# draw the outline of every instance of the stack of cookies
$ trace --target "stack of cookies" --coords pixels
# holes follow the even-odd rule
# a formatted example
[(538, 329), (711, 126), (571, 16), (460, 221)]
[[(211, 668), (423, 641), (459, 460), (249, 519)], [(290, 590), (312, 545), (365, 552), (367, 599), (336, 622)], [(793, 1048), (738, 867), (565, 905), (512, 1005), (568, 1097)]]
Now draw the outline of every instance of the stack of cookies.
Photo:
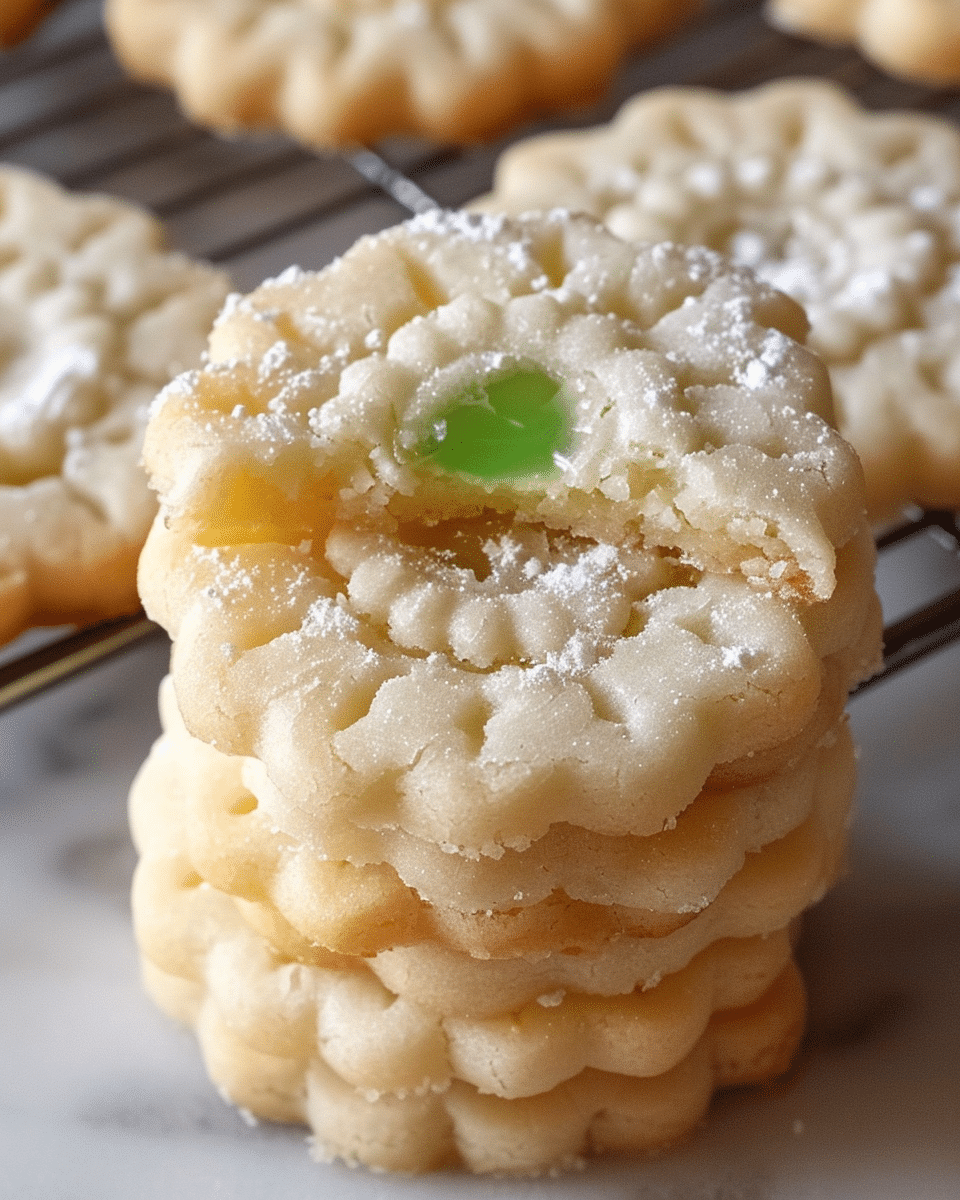
[(499, 134), (543, 112), (570, 111), (596, 100), (628, 52), (667, 35), (700, 6), (697, 0), (508, 0), (199, 0), (105, 0), (105, 22), (118, 59), (136, 78), (171, 88), (189, 118), (220, 131), (281, 130), (310, 147), (326, 149), (372, 143), (390, 135), (409, 134), (450, 142), (470, 142)]
[(153, 409), (144, 456), (162, 507), (140, 563), (143, 602), (175, 642), (161, 703), (165, 730), (134, 785), (130, 811), (140, 855), (133, 901), (146, 985), (164, 1010), (195, 1028), (211, 1077), (229, 1100), (261, 1118), (309, 1123), (317, 1156), (413, 1172), (459, 1162), (476, 1171), (541, 1172), (572, 1164), (586, 1153), (660, 1148), (700, 1120), (715, 1088), (767, 1079), (785, 1069), (803, 1031), (804, 993), (790, 953), (797, 920), (840, 870), (855, 770), (843, 702), (879, 657), (879, 619), (859, 463), (831, 426), (827, 371), (800, 343), (807, 321), (793, 301), (707, 250), (623, 243), (592, 220), (558, 213), (516, 219), (433, 213), (364, 240), (318, 275), (293, 270), (229, 305), (212, 332), (208, 364), (169, 385)]
[(160, 224), (139, 207), (104, 195), (72, 193), (35, 173), (4, 164), (0, 168), (0, 645), (34, 625), (89, 622), (137, 610), (136, 561), (157, 509), (139, 460), (147, 412), (156, 392), (180, 372), (199, 363), (211, 324), (229, 291), (227, 274), (167, 248)]
[(765, 14), (772, 24), (793, 35), (807, 37), (830, 46), (852, 45), (867, 59), (892, 75), (934, 87), (955, 87), (960, 80), (960, 16), (955, 5), (927, 0), (767, 0)]
[(960, 133), (954, 123), (923, 112), (869, 112), (842, 89), (822, 79), (790, 79), (735, 93), (688, 87), (653, 88), (627, 101), (613, 122), (595, 128), (546, 134), (513, 144), (498, 161), (493, 192), (475, 203), (478, 209), (506, 213), (565, 207), (592, 214), (622, 238), (704, 244), (749, 267), (803, 306), (811, 324), (808, 343), (829, 367), (840, 432), (854, 447), (864, 467), (869, 514), (877, 522), (895, 517), (907, 505), (960, 509)]
[(5, 49), (12, 47), (25, 38), (39, 25), (55, 4), (57, 0), (4, 0), (0, 14), (0, 48)]

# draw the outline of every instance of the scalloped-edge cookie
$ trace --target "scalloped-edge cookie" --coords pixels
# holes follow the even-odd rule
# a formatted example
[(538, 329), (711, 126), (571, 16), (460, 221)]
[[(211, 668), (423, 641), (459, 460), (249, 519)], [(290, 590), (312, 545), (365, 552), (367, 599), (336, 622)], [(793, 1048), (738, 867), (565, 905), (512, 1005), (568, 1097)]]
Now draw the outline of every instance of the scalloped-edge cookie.
[[(209, 364), (165, 389), (153, 409), (144, 457), (162, 505), (141, 560), (140, 585), (146, 608), (175, 638), (172, 678), (188, 730), (223, 752), (259, 758), (294, 820), (396, 829), (470, 855), (524, 847), (561, 821), (607, 835), (657, 833), (697, 796), (714, 769), (787, 745), (814, 717), (824, 688), (827, 649), (843, 662), (842, 694), (875, 665), (879, 641), (859, 463), (827, 421), (831, 398), (822, 364), (790, 335), (804, 333), (804, 316), (790, 300), (704, 249), (626, 244), (589, 219), (558, 214), (525, 220), (434, 213), (368, 238), (320, 274), (290, 273), (231, 305), (212, 331)], [(484, 436), (447, 439), (446, 430), (477, 419), (495, 424), (494, 444), (521, 463), (486, 479), (484, 464), (445, 465), (449, 446), (486, 447)], [(848, 545), (856, 550), (849, 588), (837, 586)]]
[[(155, 860), (135, 889), (135, 916), (156, 997), (167, 1012), (195, 1027), (204, 1021), (203, 1007), (213, 1008), (238, 1039), (258, 1053), (300, 1060), (320, 1059), (351, 1086), (374, 1095), (405, 1095), (445, 1090), (456, 1077), (494, 1094), (513, 1099), (546, 1091), (588, 1067), (639, 1076), (659, 1074), (672, 1067), (691, 1050), (714, 1012), (755, 1002), (791, 960), (791, 940), (786, 928), (759, 937), (719, 939), (703, 949), (688, 964), (651, 987), (612, 997), (558, 990), (509, 1009), (471, 1015), (437, 1012), (388, 990), (358, 957), (318, 966), (290, 957), (240, 919), (216, 889), (190, 886), (182, 859)], [(166, 915), (156, 907), (165, 900), (181, 923), (178, 958), (156, 935)], [(161, 987), (164, 976), (200, 984), (200, 991)]]
[(401, 994), (428, 1009), (473, 1016), (508, 1010), (539, 996), (569, 990), (608, 995), (623, 994), (635, 988), (653, 986), (666, 975), (685, 967), (698, 952), (720, 938), (746, 938), (765, 935), (784, 927), (817, 902), (835, 882), (844, 865), (848, 809), (835, 807), (832, 812), (821, 811), (781, 840), (748, 857), (744, 867), (726, 885), (714, 903), (677, 931), (664, 937), (648, 939), (623, 936), (590, 954), (546, 954), (507, 959), (476, 959), (430, 943), (384, 950), (368, 961), (372, 970), (389, 990)]
[(768, 0), (765, 13), (772, 24), (788, 32), (832, 45), (853, 45), (868, 59), (892, 75), (933, 86), (955, 86), (960, 80), (960, 15), (950, 0)]
[[(418, 1171), (459, 1163), (478, 1173), (545, 1174), (581, 1165), (584, 1157), (607, 1153), (637, 1153), (665, 1149), (691, 1131), (705, 1115), (712, 1093), (726, 1087), (758, 1084), (779, 1076), (789, 1067), (802, 1031), (805, 1009), (803, 986), (795, 969), (789, 966), (757, 1003), (714, 1016), (698, 1045), (675, 1067), (661, 1075), (639, 1078), (587, 1069), (573, 1079), (540, 1095), (511, 1100), (484, 1094), (457, 1080), (447, 1092), (400, 1100), (387, 1096), (373, 1102), (343, 1086), (335, 1075), (315, 1068), (308, 1074), (306, 1112), (313, 1131), (313, 1153), (323, 1161), (338, 1159), (382, 1169)], [(215, 1061), (219, 1047), (209, 1039), (206, 1062), (231, 1066), (230, 1049)], [(242, 1087), (247, 1081), (242, 1065), (235, 1082)]]
[[(640, 1078), (662, 1076), (695, 1052), (698, 1039), (729, 1019), (746, 1039), (768, 1040), (764, 997), (790, 979), (790, 996), (800, 998), (791, 968), (791, 933), (786, 927), (759, 936), (712, 941), (679, 970), (622, 995), (605, 996), (557, 989), (502, 1010), (468, 1016), (423, 1008), (416, 999), (387, 990), (363, 959), (332, 956), (320, 964), (307, 964), (278, 951), (250, 927), (227, 895), (199, 882), (187, 861), (170, 848), (157, 847), (159, 853), (142, 861), (134, 897), (134, 911), (144, 956), (144, 978), (151, 995), (166, 1012), (196, 1029), (211, 1076), (229, 1099), (268, 1119), (313, 1121), (317, 1114), (303, 1110), (305, 1075), (315, 1075), (367, 1104), (408, 1100), (415, 1115), (421, 1098), (447, 1094), (459, 1079), (487, 1094), (510, 1100), (538, 1096), (597, 1069)], [(791, 1002), (793, 1035), (803, 1010)]]
[(697, 0), (470, 0), (387, 0), (373, 4), (358, 0), (108, 0), (106, 24), (118, 57), (135, 76), (172, 87), (187, 113), (198, 122), (229, 131), (277, 127), (314, 148), (373, 142), (388, 134), (413, 133), (444, 141), (467, 142), (489, 137), (539, 113), (577, 107), (596, 98), (627, 51), (667, 33), (697, 8)]
[(876, 520), (892, 516), (907, 503), (960, 508), (960, 132), (951, 122), (924, 113), (868, 112), (834, 84), (811, 79), (780, 81), (738, 94), (680, 87), (651, 90), (629, 101), (610, 124), (595, 129), (544, 135), (509, 147), (498, 163), (493, 192), (475, 205), (481, 210), (515, 212), (561, 206), (589, 212), (625, 238), (662, 239), (709, 245), (751, 268), (804, 305), (811, 324), (809, 343), (830, 367), (840, 430), (856, 449), (864, 465), (869, 509)]
[[(370, 955), (393, 946), (430, 942), (480, 958), (509, 958), (547, 951), (591, 951), (619, 936), (662, 937), (683, 926), (710, 905), (752, 852), (783, 837), (807, 818), (820, 796), (844, 812), (854, 789), (854, 752), (844, 721), (802, 763), (783, 778), (726, 793), (703, 793), (678, 819), (675, 828), (647, 838), (602, 838), (569, 828), (553, 830), (521, 854), (508, 851), (502, 860), (456, 861), (429, 843), (400, 842), (402, 875), (389, 860), (339, 860), (281, 834), (249, 785), (249, 775), (261, 776), (249, 760), (227, 756), (189, 736), (178, 722), (169, 681), (163, 686), (166, 735), (155, 745), (131, 792), (131, 822), (136, 844), (145, 852), (175, 836), (199, 876), (214, 887), (247, 902), (248, 918), (303, 959), (303, 943), (340, 953)], [(415, 887), (428, 881), (429, 899)]]
[(53, 182), (18, 168), (0, 165), (0, 643), (31, 625), (94, 620), (137, 610), (136, 561), (157, 508), (139, 461), (148, 408), (158, 389), (183, 370), (199, 364), (209, 330), (227, 294), (225, 274), (164, 248), (160, 224), (134, 205), (101, 195), (67, 193)]

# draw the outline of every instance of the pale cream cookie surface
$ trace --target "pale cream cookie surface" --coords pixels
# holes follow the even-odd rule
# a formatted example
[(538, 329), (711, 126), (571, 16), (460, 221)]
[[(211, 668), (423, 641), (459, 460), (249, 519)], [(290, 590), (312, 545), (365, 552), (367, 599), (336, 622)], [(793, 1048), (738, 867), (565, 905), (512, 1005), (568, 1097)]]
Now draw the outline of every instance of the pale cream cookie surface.
[(0, 49), (8, 48), (20, 42), (33, 31), (55, 6), (58, 0), (4, 0), (0, 7)]
[[(361, 830), (396, 828), (470, 856), (524, 848), (559, 821), (607, 835), (657, 833), (697, 796), (714, 769), (788, 746), (817, 714), (830, 662), (840, 663), (843, 693), (874, 664), (879, 636), (868, 556), (841, 588), (848, 548), (864, 542), (862, 478), (854, 454), (824, 419), (831, 397), (820, 361), (787, 334), (804, 332), (803, 313), (785, 297), (705, 250), (627, 245), (587, 218), (541, 217), (525, 221), (433, 213), (361, 242), (323, 273), (285, 275), (229, 308), (212, 334), (210, 364), (165, 389), (154, 410), (144, 454), (163, 507), (141, 559), (140, 585), (147, 609), (176, 639), (173, 680), (187, 726), (201, 741), (261, 760), (279, 795), (277, 826), (350, 824)], [(495, 410), (488, 393), (515, 381), (551, 392), (542, 413), (551, 430), (545, 457), (489, 479), (437, 457), (448, 425)]]
[(801, 764), (759, 785), (700, 795), (679, 817), (674, 827), (646, 838), (603, 838), (558, 825), (526, 851), (478, 861), (452, 857), (433, 843), (400, 837), (382, 838), (379, 852), (371, 837), (363, 839), (362, 853), (340, 860), (325, 845), (299, 842), (279, 831), (271, 814), (271, 790), (257, 761), (222, 754), (187, 734), (176, 712), (170, 680), (161, 689), (165, 729), (138, 776), (130, 806), (138, 829), (160, 821), (184, 825), (184, 852), (200, 878), (241, 901), (249, 919), (273, 941), (307, 962), (317, 948), (351, 955), (372, 955), (394, 946), (432, 943), (482, 958), (511, 958), (529, 954), (595, 951), (619, 936), (660, 938), (684, 926), (714, 902), (742, 865), (801, 825), (818, 805), (845, 814), (854, 787), (854, 750), (843, 720)]
[(0, 168), (0, 642), (32, 625), (91, 620), (137, 610), (136, 561), (156, 508), (139, 461), (147, 411), (157, 391), (179, 371), (199, 363), (210, 326), (228, 291), (224, 274), (165, 249), (158, 222), (134, 206), (105, 196), (70, 194), (48, 180), (11, 166)]
[[(477, 1172), (545, 1173), (572, 1166), (586, 1153), (659, 1149), (681, 1138), (702, 1118), (714, 1088), (760, 1082), (783, 1072), (795, 1049), (804, 1023), (804, 991), (791, 959), (791, 933), (762, 901), (759, 906), (770, 924), (763, 934), (715, 938), (645, 988), (604, 995), (553, 987), (487, 1013), (456, 1013), (423, 1005), (420, 998), (383, 984), (375, 961), (322, 953), (305, 962), (271, 943), (244, 920), (242, 908), (198, 876), (185, 856), (184, 827), (176, 806), (142, 791), (134, 797), (134, 833), (142, 856), (134, 884), (133, 905), (145, 985), (161, 1009), (196, 1030), (207, 1070), (224, 1097), (259, 1118), (310, 1125), (315, 1156), (390, 1170), (421, 1171), (457, 1163)], [(482, 985), (471, 992), (489, 1002), (492, 988)], [(429, 966), (416, 974), (425, 982), (436, 976)], [(549, 972), (551, 956), (540, 956), (539, 966)], [(472, 963), (482, 977), (486, 963)]]
[(953, 86), (960, 82), (960, 12), (951, 0), (768, 0), (766, 12), (771, 22), (783, 30), (829, 44), (853, 44), (867, 58), (894, 76), (937, 86)]
[(591, 213), (622, 237), (705, 244), (750, 267), (803, 305), (811, 322), (809, 343), (829, 365), (840, 430), (856, 448), (865, 468), (869, 509), (877, 520), (891, 516), (908, 503), (960, 508), (960, 132), (947, 121), (916, 113), (869, 113), (831, 83), (791, 79), (737, 94), (671, 87), (644, 93), (627, 104), (609, 126), (530, 139), (509, 149), (498, 163), (493, 192), (475, 206), (483, 210), (512, 212), (561, 206)]
[(390, 134), (413, 133), (443, 141), (468, 142), (493, 135), (538, 113), (572, 108), (596, 99), (626, 51), (666, 33), (697, 7), (695, 0), (395, 0), (107, 0), (107, 26), (119, 59), (138, 77), (172, 87), (187, 113), (198, 122), (229, 131), (278, 127), (310, 146), (327, 147), (374, 141)]

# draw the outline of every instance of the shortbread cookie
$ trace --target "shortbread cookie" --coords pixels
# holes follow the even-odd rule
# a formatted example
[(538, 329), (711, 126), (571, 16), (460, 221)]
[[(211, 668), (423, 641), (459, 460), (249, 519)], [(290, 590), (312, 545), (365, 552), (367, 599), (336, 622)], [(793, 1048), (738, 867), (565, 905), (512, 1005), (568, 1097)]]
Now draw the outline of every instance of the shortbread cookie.
[(488, 137), (539, 112), (573, 108), (596, 98), (624, 53), (669, 31), (696, 7), (695, 0), (586, 0), (573, 6), (557, 0), (437, 0), (429, 4), (414, 0), (369, 4), (359, 0), (107, 0), (106, 23), (118, 56), (135, 76), (172, 87), (191, 118), (225, 131), (278, 127), (311, 146), (327, 147), (374, 141), (388, 134), (412, 133), (457, 143)]
[[(705, 1115), (712, 1092), (719, 1088), (759, 1083), (780, 1075), (789, 1064), (801, 1035), (805, 1006), (802, 986), (795, 971), (789, 968), (757, 1004), (715, 1016), (701, 1041), (679, 1065), (663, 1075), (643, 1078), (587, 1070), (565, 1084), (540, 1095), (512, 1101), (484, 1094), (456, 1080), (447, 1092), (420, 1097), (368, 1099), (343, 1085), (335, 1075), (313, 1067), (307, 1079), (307, 1113), (314, 1132), (314, 1153), (323, 1160), (338, 1158), (383, 1169), (418, 1171), (460, 1162), (473, 1171), (537, 1175), (578, 1165), (586, 1155), (660, 1150), (688, 1134)], [(218, 1046), (207, 1050), (207, 1063), (212, 1065)], [(236, 1082), (242, 1087), (249, 1077), (242, 1069)], [(237, 1062), (227, 1050), (225, 1067)], [(232, 1095), (232, 1078), (225, 1088)]]
[[(159, 1004), (196, 1027), (208, 1071), (225, 1097), (253, 1114), (271, 1120), (310, 1124), (317, 1156), (388, 1169), (418, 1171), (461, 1162), (473, 1170), (531, 1173), (571, 1166), (581, 1153), (661, 1148), (688, 1132), (703, 1116), (715, 1088), (763, 1081), (780, 1073), (788, 1066), (804, 1026), (804, 995), (796, 970), (789, 964), (755, 1002), (712, 1014), (700, 1039), (676, 1065), (652, 1075), (586, 1069), (544, 1092), (507, 1098), (454, 1078), (434, 1089), (424, 1082), (424, 1070), (441, 1063), (447, 1039), (472, 1045), (474, 1063), (486, 1063), (483, 1079), (496, 1079), (496, 1064), (451, 1022), (445, 1036), (434, 1038), (402, 1001), (365, 998), (347, 971), (317, 1011), (317, 987), (304, 968), (243, 953), (227, 941), (212, 973), (224, 972), (226, 1011), (212, 992), (147, 966), (144, 980)], [(643, 1018), (617, 1026), (623, 1058), (659, 1055), (659, 1034), (685, 1027), (678, 1049), (701, 1021), (671, 1010), (679, 997), (671, 990), (653, 1023), (658, 1035), (645, 1048)], [(345, 1067), (381, 1081), (385, 1070), (421, 1084), (392, 1092), (350, 1083), (341, 1072)], [(754, 942), (748, 952), (761, 953), (751, 986), (761, 983), (775, 957)], [(620, 1008), (656, 1009), (656, 990), (620, 1001)], [(531, 1031), (527, 1068), (537, 1074), (536, 1031)], [(250, 977), (238, 988), (234, 972), (260, 976), (260, 992)], [(513, 1039), (524, 1037), (517, 1021), (503, 1021)], [(540, 1006), (535, 1022), (549, 1021), (550, 1009)], [(265, 1022), (259, 1024), (257, 1004), (268, 1002)], [(570, 1064), (585, 1053), (571, 1041)], [(329, 1028), (339, 1016), (342, 1041)], [(556, 1061), (549, 1054), (544, 1060), (553, 1075)], [(603, 1036), (591, 1021), (593, 1036)]]
[[(567, 988), (599, 995), (617, 995), (655, 985), (663, 976), (686, 967), (693, 957), (719, 939), (764, 936), (785, 927), (823, 895), (843, 865), (850, 796), (847, 787), (838, 794), (822, 794), (811, 817), (789, 834), (752, 855), (708, 907), (672, 934), (653, 938), (618, 936), (591, 953), (569, 954), (540, 951), (527, 957), (478, 958), (452, 949), (436, 940), (405, 946), (399, 941), (364, 961), (389, 990), (427, 1010), (452, 1016), (490, 1016)], [(288, 960), (314, 966), (339, 968), (357, 959), (317, 945), (264, 905), (229, 896), (204, 880), (188, 857), (184, 829), (164, 803), (167, 797), (137, 789), (134, 796), (134, 830), (142, 857), (136, 872), (133, 903), (139, 944), (144, 955), (167, 973), (198, 979), (209, 938), (208, 896), (216, 894), (221, 914), (232, 903), (231, 916), (220, 915), (219, 923), (245, 921)], [(379, 936), (388, 940), (402, 927), (399, 922), (387, 923)]]
[(960, 17), (950, 0), (768, 0), (766, 14), (773, 24), (789, 32), (830, 44), (854, 44), (865, 57), (893, 75), (935, 86), (952, 86), (960, 82)]
[[(790, 936), (785, 929), (755, 938), (714, 942), (682, 970), (649, 988), (614, 998), (559, 992), (543, 995), (505, 1013), (460, 1017), (429, 1010), (384, 988), (360, 960), (331, 960), (322, 967), (305, 965), (278, 953), (241, 921), (223, 893), (194, 884), (170, 855), (155, 861), (174, 889), (154, 896), (160, 904), (144, 907), (145, 892), (135, 890), (135, 914), (146, 945), (145, 980), (153, 996), (169, 1014), (197, 1029), (213, 1078), (233, 1100), (270, 1119), (303, 1119), (303, 1074), (317, 1070), (360, 1093), (367, 1101), (391, 1097), (400, 1099), (445, 1092), (456, 1079), (510, 1100), (543, 1093), (589, 1068), (642, 1077), (662, 1075), (689, 1055), (718, 1012), (743, 1010), (761, 1000), (790, 963)], [(179, 944), (156, 942), (151, 928), (165, 913), (181, 914)], [(246, 1078), (245, 1089), (238, 1094), (238, 1079)]]
[(824, 896), (845, 865), (847, 810), (818, 813), (786, 837), (751, 856), (709, 907), (675, 933), (655, 939), (622, 937), (589, 954), (557, 954), (505, 959), (478, 959), (429, 943), (382, 951), (369, 961), (372, 970), (388, 989), (428, 1009), (467, 1016), (483, 1016), (508, 1010), (545, 995), (568, 989), (602, 995), (620, 995), (639, 987), (655, 986), (661, 978), (686, 966), (695, 955), (720, 938), (746, 938), (766, 935), (785, 927)]
[[(468, 1019), (425, 1013), (388, 992), (356, 963), (339, 969), (307, 967), (279, 957), (247, 929), (238, 936), (227, 926), (209, 953), (204, 975), (198, 979), (168, 972), (145, 957), (142, 975), (151, 997), (168, 1015), (201, 1032), (216, 1025), (254, 1065), (257, 1057), (286, 1061), (285, 1074), (294, 1078), (312, 1058), (370, 1098), (407, 1097), (445, 1090), (458, 1077), (505, 1099), (537, 1094), (537, 1082), (572, 1079), (583, 1061), (609, 1061), (611, 1071), (643, 1077), (668, 1070), (687, 1055), (715, 1014), (744, 1007), (761, 996), (791, 964), (791, 937), (786, 929), (766, 937), (718, 942), (685, 969), (652, 988), (615, 999), (563, 992), (540, 997), (510, 1014)], [(271, 1119), (303, 1119), (299, 1112), (262, 1112)]]
[(180, 371), (199, 363), (209, 328), (227, 293), (225, 275), (163, 248), (159, 224), (138, 208), (104, 196), (69, 194), (51, 182), (16, 168), (0, 168), (0, 583), (0, 642), (32, 624), (86, 621), (137, 609), (136, 560), (156, 509), (139, 461), (148, 407), (158, 389)]
[(477, 205), (483, 210), (512, 212), (561, 206), (588, 211), (625, 238), (662, 239), (709, 245), (733, 256), (803, 304), (811, 321), (809, 343), (830, 365), (840, 430), (854, 444), (865, 466), (869, 508), (876, 518), (890, 516), (908, 502), (960, 508), (960, 238), (960, 133), (951, 123), (920, 113), (869, 113), (828, 82), (807, 80), (779, 82), (735, 95), (696, 89), (663, 89), (645, 93), (627, 104), (613, 123), (595, 130), (549, 135), (510, 147), (498, 164), (494, 192)]
[[(209, 365), (166, 389), (154, 410), (144, 454), (163, 507), (141, 561), (141, 590), (148, 610), (175, 638), (172, 676), (190, 733), (226, 752), (260, 759), (292, 820), (394, 829), (474, 856), (524, 848), (560, 822), (606, 835), (657, 833), (694, 800), (716, 767), (772, 750), (802, 731), (817, 711), (826, 671), (818, 648), (847, 622), (833, 606), (839, 556), (864, 533), (862, 481), (856, 457), (828, 424), (829, 388), (820, 362), (788, 335), (804, 333), (803, 313), (784, 296), (705, 250), (624, 244), (587, 219), (556, 215), (520, 221), (435, 213), (367, 239), (319, 275), (289, 274), (233, 305), (213, 330)], [(875, 661), (876, 642), (849, 664), (844, 691)], [(483, 460), (484, 433), (457, 429), (493, 420), (494, 461)], [(859, 586), (875, 607), (868, 571)]]
[(132, 828), (140, 855), (132, 902), (147, 984), (162, 1006), (195, 1028), (212, 1078), (232, 1101), (270, 1119), (307, 1121), (321, 1156), (413, 1171), (457, 1160), (476, 1170), (541, 1171), (566, 1165), (588, 1150), (660, 1147), (692, 1127), (717, 1086), (763, 1078), (784, 1067), (802, 1029), (803, 995), (789, 956), (792, 930), (841, 870), (854, 777), (842, 700), (879, 656), (879, 617), (859, 461), (833, 428), (829, 379), (821, 362), (800, 344), (808, 323), (793, 300), (705, 248), (622, 242), (592, 219), (561, 212), (515, 219), (435, 212), (362, 241), (319, 275), (292, 271), (228, 305), (211, 334), (208, 361), (164, 390), (153, 407), (143, 455), (161, 503), (139, 569), (144, 606), (173, 636), (171, 683), (163, 688), (164, 730), (131, 793)]
[[(513, 957), (551, 950), (592, 950), (618, 936), (661, 937), (683, 926), (713, 902), (750, 853), (786, 835), (806, 819), (819, 798), (845, 812), (854, 786), (854, 749), (844, 722), (806, 760), (782, 779), (725, 793), (703, 793), (677, 820), (675, 828), (647, 838), (605, 838), (558, 826), (523, 853), (509, 851), (499, 860), (454, 860), (431, 844), (400, 838), (383, 840), (400, 859), (340, 860), (280, 833), (255, 791), (263, 776), (249, 760), (227, 756), (189, 736), (178, 721), (169, 682), (163, 688), (167, 732), (154, 748), (131, 790), (131, 819), (137, 844), (144, 849), (172, 837), (203, 881), (258, 908), (247, 917), (285, 948), (300, 951), (301, 941), (339, 953), (369, 955), (394, 946), (431, 942), (481, 958)], [(255, 775), (253, 790), (244, 781)]]
[[(558, 924), (555, 948), (546, 936), (536, 940), (525, 954), (504, 938), (497, 942), (498, 923), (491, 919), (489, 931), (481, 918), (443, 924), (434, 916), (435, 938), (410, 936), (411, 945), (400, 940), (376, 953), (374, 970), (405, 996), (412, 989), (419, 1003), (451, 1012), (490, 1012), (511, 1006), (506, 997), (546, 993), (568, 986), (604, 993), (617, 993), (685, 966), (692, 956), (718, 938), (755, 936), (783, 926), (820, 899), (836, 878), (843, 860), (845, 820), (825, 829), (824, 814), (818, 813), (790, 834), (750, 856), (709, 906), (670, 931), (658, 930), (652, 935), (617, 929), (612, 918), (604, 930), (600, 913), (586, 949), (574, 924)], [(304, 961), (326, 961), (332, 952), (309, 939), (268, 904), (237, 900), (238, 909), (248, 922), (287, 956)], [(553, 968), (558, 972), (553, 987), (531, 984)], [(370, 944), (377, 935), (368, 923), (357, 934)], [(458, 940), (467, 944), (463, 950), (449, 944)], [(495, 955), (485, 947), (484, 936), (492, 945)], [(569, 947), (563, 947), (561, 935), (568, 937)], [(146, 887), (150, 868), (145, 868)]]
[[(423, 1171), (459, 1164), (478, 1172), (537, 1174), (575, 1166), (584, 1154), (662, 1149), (686, 1135), (703, 1117), (715, 1088), (761, 1083), (782, 1073), (789, 1065), (802, 1032), (805, 1010), (803, 988), (795, 969), (788, 967), (762, 998), (753, 1005), (715, 1014), (699, 1043), (677, 1066), (662, 1074), (643, 1078), (588, 1070), (547, 1093), (513, 1100), (480, 1093), (468, 1084), (454, 1080), (445, 1092), (374, 1097), (351, 1086), (319, 1059), (311, 1062), (305, 1079), (301, 1060), (254, 1051), (209, 1007), (197, 1029), (208, 1070), (228, 1100), (266, 1119), (311, 1125), (315, 1157), (325, 1161), (337, 1158), (386, 1170)], [(147, 969), (148, 986), (155, 995), (186, 994), (190, 987)]]
[(0, 48), (9, 48), (28, 36), (51, 10), (58, 0), (3, 0), (0, 10)]
[[(291, 959), (223, 907), (223, 896), (212, 888), (188, 887), (183, 900), (178, 894), (175, 860), (157, 860), (135, 887), (135, 914), (146, 959), (153, 967), (158, 999), (170, 1014), (196, 1027), (204, 1022), (204, 1009), (212, 1009), (242, 1042), (258, 1053), (300, 1060), (321, 1059), (349, 1084), (368, 1093), (402, 1095), (445, 1089), (454, 1077), (470, 1082), (484, 1091), (510, 1098), (545, 1091), (589, 1066), (634, 1075), (660, 1074), (681, 1060), (701, 1036), (713, 1011), (747, 1005), (758, 999), (790, 961), (790, 936), (784, 929), (756, 938), (718, 940), (705, 948), (690, 963), (651, 988), (613, 997), (557, 991), (504, 1011), (468, 1015), (443, 1013), (388, 990), (359, 958), (321, 967)], [(166, 917), (155, 905), (163, 898), (162, 876), (173, 885), (166, 898), (184, 920), (179, 954), (172, 955), (155, 933)], [(198, 983), (200, 991), (162, 987), (166, 974)]]

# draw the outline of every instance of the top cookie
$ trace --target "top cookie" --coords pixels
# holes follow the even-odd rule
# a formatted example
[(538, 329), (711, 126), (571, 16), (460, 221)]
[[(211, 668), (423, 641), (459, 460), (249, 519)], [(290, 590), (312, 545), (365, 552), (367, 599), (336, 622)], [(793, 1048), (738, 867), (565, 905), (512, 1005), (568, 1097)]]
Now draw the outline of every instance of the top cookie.
[(694, 8), (698, 0), (586, 0), (573, 6), (560, 0), (108, 0), (105, 19), (117, 54), (135, 76), (172, 87), (188, 114), (199, 122), (223, 130), (279, 128), (314, 148), (373, 142), (389, 134), (413, 133), (443, 141), (466, 142), (488, 137), (539, 112), (576, 107), (595, 99), (626, 51), (671, 29)]
[(869, 59), (893, 75), (933, 85), (954, 85), (960, 82), (960, 12), (950, 0), (768, 0), (766, 12), (772, 23), (785, 30), (831, 44), (854, 44)]
[[(435, 213), (368, 238), (318, 275), (291, 271), (229, 307), (211, 335), (209, 364), (168, 386), (154, 407), (144, 458), (163, 504), (140, 563), (146, 608), (174, 637), (173, 679), (188, 728), (205, 742), (262, 760), (289, 814), (407, 832), (475, 855), (527, 844), (559, 820), (606, 833), (654, 833), (694, 799), (715, 765), (775, 747), (798, 732), (818, 709), (825, 657), (847, 652), (873, 617), (870, 567), (838, 589), (838, 563), (864, 532), (862, 481), (856, 457), (826, 422), (830, 393), (821, 363), (792, 338), (805, 330), (803, 314), (790, 300), (706, 250), (624, 244), (591, 220), (560, 214), (521, 220)], [(876, 636), (844, 666), (844, 687), (875, 657)]]
[(960, 508), (960, 134), (951, 124), (921, 114), (867, 113), (833, 85), (811, 80), (780, 82), (734, 96), (700, 89), (661, 89), (631, 100), (609, 127), (532, 139), (509, 149), (498, 164), (494, 192), (475, 206), (484, 210), (514, 212), (562, 205), (592, 213), (622, 237), (701, 243), (733, 256), (803, 304), (811, 321), (810, 344), (830, 366), (841, 432), (854, 444), (865, 466), (869, 507), (875, 517), (889, 516), (908, 502)]
[(156, 508), (139, 461), (147, 409), (157, 390), (181, 370), (199, 363), (207, 333), (227, 293), (226, 275), (163, 248), (160, 225), (138, 208), (104, 196), (70, 194), (32, 173), (4, 166), (0, 175), (0, 643), (32, 624), (86, 621), (137, 610), (136, 561)]

